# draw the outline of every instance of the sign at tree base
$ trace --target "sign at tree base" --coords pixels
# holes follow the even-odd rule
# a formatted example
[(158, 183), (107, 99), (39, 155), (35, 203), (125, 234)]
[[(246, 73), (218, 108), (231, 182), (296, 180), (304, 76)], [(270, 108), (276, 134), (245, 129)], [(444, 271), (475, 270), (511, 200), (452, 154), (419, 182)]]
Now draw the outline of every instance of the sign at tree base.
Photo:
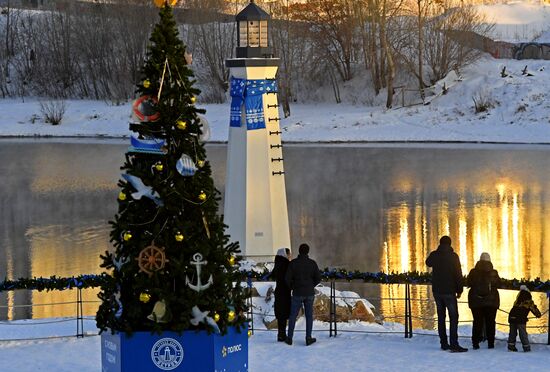
[(136, 371), (145, 372), (178, 371), (211, 372), (217, 371), (236, 372), (243, 372), (248, 371), (248, 337), (246, 329), (242, 329), (240, 333), (233, 327), (229, 327), (227, 334), (223, 336), (213, 333), (209, 334), (205, 331), (186, 331), (180, 334), (173, 332), (164, 332), (160, 335), (147, 332), (134, 332), (131, 337), (123, 333), (112, 334), (109, 330), (101, 334), (102, 372), (121, 372)]

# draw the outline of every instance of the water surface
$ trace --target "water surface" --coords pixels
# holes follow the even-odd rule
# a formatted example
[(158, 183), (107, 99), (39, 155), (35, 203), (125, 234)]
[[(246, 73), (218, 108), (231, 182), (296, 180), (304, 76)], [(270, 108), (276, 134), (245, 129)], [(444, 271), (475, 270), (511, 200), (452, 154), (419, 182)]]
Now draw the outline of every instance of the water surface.
[[(547, 217), (550, 207), (550, 146), (436, 145), (350, 145), (287, 145), (284, 149), (287, 192), (292, 246), (308, 241), (312, 248), (311, 254), (321, 266), (333, 266), (366, 271), (426, 271), (425, 258), (435, 248), (440, 235), (451, 235), (465, 274), (472, 268), (482, 252), (489, 252), (496, 268), (502, 277), (550, 278), (550, 223)], [(127, 145), (120, 141), (0, 140), (0, 277), (12, 278), (55, 275), (66, 276), (101, 272), (99, 254), (110, 249), (108, 220), (116, 213), (117, 182)], [(0, 318), (16, 318), (73, 315), (75, 305), (8, 308), (4, 306), (73, 301), (77, 296), (70, 291), (45, 293), (17, 291), (0, 293)], [(207, 149), (217, 187), (224, 192), (226, 146), (210, 145)], [(375, 286), (364, 293), (374, 297), (385, 297), (402, 290), (397, 286)], [(378, 305), (385, 314), (401, 311), (399, 302)], [(502, 308), (510, 308), (515, 293), (505, 294)], [(434, 315), (433, 305), (427, 304), (417, 310)], [(93, 315), (98, 304), (89, 303), (84, 312)], [(428, 291), (419, 288), (416, 297), (429, 299)], [(96, 300), (95, 291), (86, 291), (85, 300)], [(548, 305), (541, 297), (538, 301), (543, 308)]]

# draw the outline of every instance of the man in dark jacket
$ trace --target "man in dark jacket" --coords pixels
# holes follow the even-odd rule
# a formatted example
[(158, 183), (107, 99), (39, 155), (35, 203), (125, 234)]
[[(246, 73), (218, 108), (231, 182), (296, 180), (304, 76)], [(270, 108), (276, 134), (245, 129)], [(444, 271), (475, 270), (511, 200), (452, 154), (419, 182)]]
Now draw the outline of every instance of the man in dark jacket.
[(321, 276), (316, 262), (308, 257), (309, 247), (306, 243), (299, 246), (299, 253), (298, 257), (290, 262), (286, 275), (286, 281), (292, 292), (291, 306), (286, 343), (291, 346), (297, 315), (303, 303), (304, 311), (306, 319), (306, 345), (310, 345), (317, 341), (312, 336), (313, 316), (314, 287), (321, 282)]
[[(440, 238), (440, 244), (436, 251), (431, 252), (426, 261), (426, 265), (432, 268), (432, 291), (436, 303), (438, 320), (438, 331), (442, 350), (451, 350), (451, 352), (464, 352), (469, 350), (461, 347), (458, 343), (458, 309), (457, 298), (460, 298), (463, 291), (463, 280), (460, 262), (458, 256), (453, 250), (451, 246), (451, 239), (447, 235)], [(447, 338), (445, 318), (448, 310), (450, 321), (450, 343)]]

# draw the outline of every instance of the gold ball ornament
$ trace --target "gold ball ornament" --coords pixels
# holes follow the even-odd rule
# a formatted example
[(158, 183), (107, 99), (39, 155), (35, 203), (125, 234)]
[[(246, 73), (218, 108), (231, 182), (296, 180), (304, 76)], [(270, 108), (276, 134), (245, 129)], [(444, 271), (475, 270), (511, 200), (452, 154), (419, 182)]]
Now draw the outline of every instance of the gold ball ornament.
[(248, 337), (251, 337), (252, 335), (252, 330), (248, 330)]
[(161, 8), (165, 6), (167, 2), (172, 8), (176, 4), (178, 0), (154, 0), (154, 3), (157, 7)]
[(197, 166), (200, 168), (204, 167), (205, 163), (205, 161), (204, 160), (200, 160), (197, 162)]
[(123, 201), (127, 199), (127, 197), (125, 193), (121, 191), (118, 196), (118, 199), (121, 201)]
[(155, 165), (155, 169), (160, 172), (163, 170), (163, 164), (161, 163), (156, 163)]
[(207, 197), (207, 196), (202, 190), (198, 197), (200, 201), (204, 201), (202, 202), (206, 201)]
[(142, 84), (144, 88), (149, 88), (151, 84), (151, 82), (147, 79), (145, 80), (144, 80)]
[(195, 96), (191, 97), (191, 102), (192, 104), (196, 103), (196, 99), (197, 100)]
[(132, 235), (131, 232), (128, 231), (123, 234), (123, 240), (126, 241), (130, 241), (128, 240), (132, 239)]
[(234, 321), (236, 316), (235, 311), (231, 310), (232, 311), (229, 311), (227, 318), (230, 322)]
[(215, 313), (213, 317), (214, 321), (217, 322), (220, 320), (220, 315), (217, 313)]
[(176, 237), (174, 237), (177, 242), (180, 242), (184, 240), (184, 235), (180, 232), (178, 231), (175, 236)]
[(176, 123), (177, 128), (181, 130), (185, 130), (187, 128), (187, 124), (186, 122), (182, 120), (178, 120)]
[(235, 256), (231, 256), (228, 261), (229, 261), (229, 264), (233, 266), (234, 264), (235, 266)]
[(144, 303), (148, 303), (150, 301), (151, 297), (151, 295), (147, 293), (141, 293), (139, 296), (139, 300)]

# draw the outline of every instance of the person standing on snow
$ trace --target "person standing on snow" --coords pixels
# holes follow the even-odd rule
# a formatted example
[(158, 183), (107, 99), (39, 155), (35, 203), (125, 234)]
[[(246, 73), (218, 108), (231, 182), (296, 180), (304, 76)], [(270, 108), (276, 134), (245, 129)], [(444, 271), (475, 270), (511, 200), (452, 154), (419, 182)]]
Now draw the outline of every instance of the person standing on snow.
[(275, 301), (274, 308), (278, 326), (278, 331), (277, 342), (283, 342), (286, 340), (286, 325), (290, 314), (291, 298), (291, 291), (285, 279), (286, 273), (288, 269), (291, 257), (291, 252), (289, 248), (280, 248), (277, 252), (274, 262), (274, 267), (271, 275), (276, 280), (275, 297)]
[(286, 275), (286, 282), (292, 291), (291, 308), (288, 327), (288, 334), (285, 341), (288, 345), (292, 345), (292, 340), (297, 316), (300, 308), (304, 305), (304, 311), (306, 319), (306, 345), (308, 346), (317, 341), (312, 337), (313, 319), (313, 305), (315, 293), (314, 288), (321, 280), (320, 272), (316, 262), (308, 257), (310, 247), (306, 244), (299, 245), (299, 253), (298, 257), (290, 262)]
[(498, 273), (493, 267), (489, 253), (483, 252), (475, 267), (470, 272), (467, 278), (467, 285), (470, 289), (468, 296), (468, 304), (471, 310), (473, 318), (472, 339), (473, 350), (479, 349), (479, 344), (482, 340), (483, 328), (485, 326), (489, 350), (494, 348), (496, 319), (496, 314), (500, 304), (498, 288), (500, 284), (500, 279)]
[[(436, 303), (438, 320), (438, 331), (442, 350), (449, 350), (452, 352), (465, 352), (469, 349), (461, 347), (458, 343), (458, 317), (459, 319), (457, 299), (459, 299), (463, 291), (463, 279), (459, 257), (453, 250), (451, 246), (451, 238), (447, 236), (443, 236), (440, 240), (440, 244), (436, 251), (431, 252), (426, 261), (426, 265), (432, 268), (432, 291)], [(450, 341), (447, 340), (446, 326), (445, 319), (448, 310), (450, 321)]]
[(524, 352), (530, 352), (531, 350), (527, 331), (526, 329), (527, 317), (530, 311), (538, 318), (542, 316), (541, 312), (533, 301), (532, 296), (526, 285), (520, 285), (520, 291), (509, 314), (509, 327), (508, 350), (514, 352), (518, 351), (515, 345), (518, 331)]

